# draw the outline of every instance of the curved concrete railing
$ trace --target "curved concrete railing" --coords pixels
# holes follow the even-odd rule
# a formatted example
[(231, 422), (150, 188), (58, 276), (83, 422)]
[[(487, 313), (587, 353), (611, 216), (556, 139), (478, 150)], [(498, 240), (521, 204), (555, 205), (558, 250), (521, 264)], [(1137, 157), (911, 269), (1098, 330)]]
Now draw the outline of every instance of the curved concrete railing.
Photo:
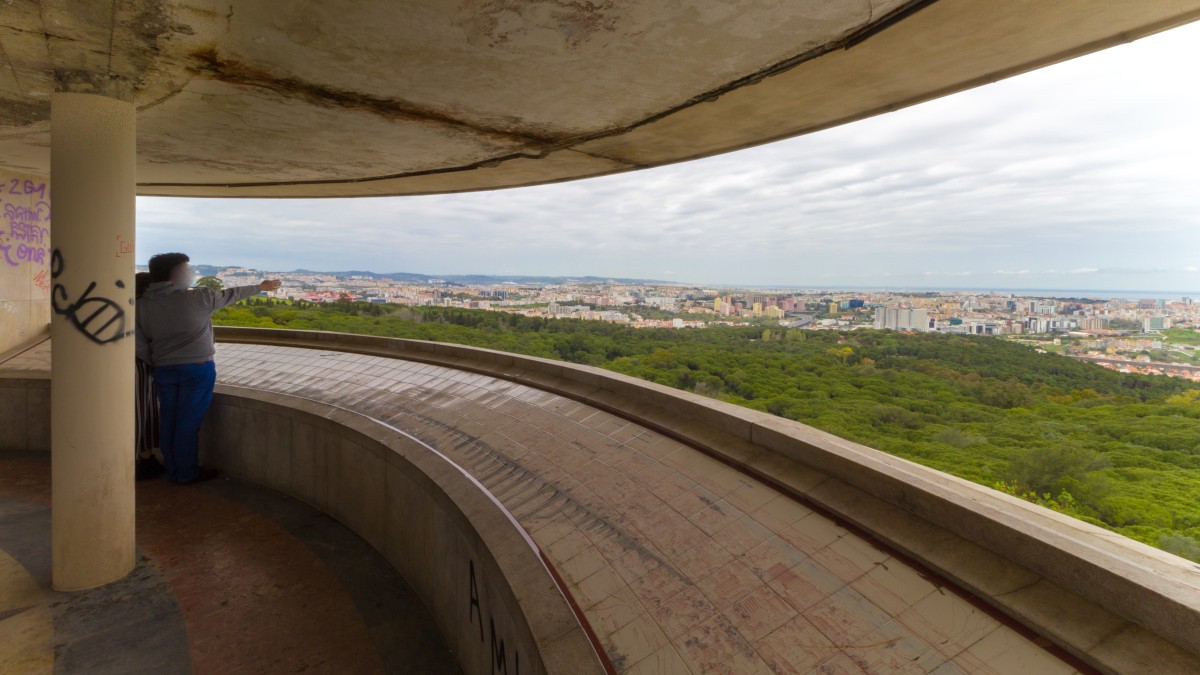
[[(889, 548), (892, 553), (942, 578), (973, 601), (1047, 639), (1102, 672), (1200, 672), (1200, 566), (1060, 514), (786, 420), (599, 369), (451, 344), (315, 332), (218, 328), (220, 341), (279, 345), (400, 358), (490, 375), (580, 400), (676, 438), (785, 491)], [(301, 497), (309, 429), (327, 428), (327, 444), (347, 442), (371, 466), (385, 467), (384, 490), (393, 465), (419, 459), (429, 480), (452, 480), (458, 487), (445, 489), (445, 505), (468, 517), (485, 511), (502, 532), (514, 528), (478, 485), (466, 490), (470, 478), (395, 430), (351, 412), (277, 394), (221, 386), (211, 427), (214, 434), (230, 433), (240, 425), (229, 414), (254, 420), (256, 444), (221, 458), (233, 471)], [(30, 450), (49, 444), (39, 429), (48, 427), (48, 383), (44, 377), (0, 377), (1, 420), (14, 425), (3, 438), (20, 436)], [(362, 511), (361, 494), (345, 486), (312, 493), (311, 501), (364, 534), (408, 576), (395, 534), (390, 541)], [(513, 574), (510, 587), (518, 616), (528, 596), (520, 589), (528, 582), (551, 596), (545, 575), (515, 576), (534, 569), (535, 555), (522, 538), (520, 564), (496, 559), (489, 578)], [(283, 445), (293, 448), (288, 487), (275, 462), (261, 462), (254, 452)], [(484, 528), (477, 551), (507, 551)], [(447, 638), (464, 625), (459, 617), (447, 621)], [(532, 615), (529, 639), (537, 643), (539, 617)], [(589, 651), (577, 633), (571, 654)], [(367, 485), (379, 477), (353, 469)], [(224, 445), (211, 436), (210, 448)], [(490, 626), (483, 634), (490, 649)]]
[(318, 332), (263, 329), (218, 328), (219, 341), (315, 348), (401, 358), (491, 375), (582, 401), (677, 438), (792, 494), (877, 541), (962, 590), (968, 597), (1051, 641), (1088, 664), (1107, 672), (1129, 672), (1153, 667), (1159, 671), (1196, 672), (1200, 662), (1200, 566), (1107, 531), (989, 489), (780, 418), (596, 368), (453, 344)]
[(386, 424), (340, 407), (271, 392), (219, 385), (202, 437), (202, 453), (229, 473), (296, 497), (336, 518), (381, 552), (425, 601), (466, 674), (490, 675), (495, 672), (569, 674), (606, 672), (599, 652), (536, 546), (502, 506), (469, 475), (432, 448)]
[[(276, 393), (219, 384), (202, 433), (202, 456), (233, 475), (289, 494), (336, 518), (384, 555), (424, 601), (467, 675), (502, 673), (573, 675), (612, 672), (607, 661), (553, 569), (511, 515), (474, 478), (429, 446), (377, 420), (328, 404)], [(0, 377), (0, 450), (49, 451), (49, 373)]]

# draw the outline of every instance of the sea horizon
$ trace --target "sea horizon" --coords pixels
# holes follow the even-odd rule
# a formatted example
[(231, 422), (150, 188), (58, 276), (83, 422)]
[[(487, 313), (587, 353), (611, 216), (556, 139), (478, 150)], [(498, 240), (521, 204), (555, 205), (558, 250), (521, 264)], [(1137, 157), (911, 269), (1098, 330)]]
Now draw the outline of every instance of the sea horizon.
[(992, 293), (1033, 297), (1112, 299), (1139, 300), (1143, 299), (1166, 300), (1175, 300), (1186, 297), (1200, 297), (1200, 291), (1164, 290), (1075, 289), (1023, 288), (993, 287), (954, 287), (942, 286), (932, 287), (910, 286), (850, 286), (828, 285), (723, 285), (716, 287), (732, 289), (847, 292), (931, 293), (972, 293), (985, 294)]

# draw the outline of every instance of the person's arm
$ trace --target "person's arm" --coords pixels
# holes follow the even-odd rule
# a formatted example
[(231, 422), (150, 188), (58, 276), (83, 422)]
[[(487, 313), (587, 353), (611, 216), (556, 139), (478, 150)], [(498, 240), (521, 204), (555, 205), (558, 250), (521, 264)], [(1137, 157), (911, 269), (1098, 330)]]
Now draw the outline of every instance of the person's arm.
[(136, 358), (147, 363), (151, 363), (150, 342), (139, 324), (135, 325), (135, 350)]
[(210, 297), (212, 298), (211, 311), (214, 312), (227, 306), (256, 295), (262, 291), (271, 291), (280, 287), (281, 282), (277, 280), (268, 280), (256, 285), (237, 286), (219, 291), (210, 291)]

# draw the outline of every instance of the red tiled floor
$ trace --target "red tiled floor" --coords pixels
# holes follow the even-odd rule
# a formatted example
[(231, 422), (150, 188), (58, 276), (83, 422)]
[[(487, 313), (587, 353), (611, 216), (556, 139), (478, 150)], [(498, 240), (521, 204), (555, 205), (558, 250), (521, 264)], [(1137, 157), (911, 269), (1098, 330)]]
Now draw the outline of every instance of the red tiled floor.
[(49, 465), (45, 459), (32, 459), (4, 458), (0, 483), (0, 494), (24, 501), (49, 506), (51, 502), (49, 487)]
[[(218, 674), (308, 672), (385, 673), (380, 646), (340, 578), (312, 548), (274, 519), (224, 495), (259, 490), (245, 484), (220, 480), (202, 487), (181, 487), (159, 480), (137, 484), (137, 537), (139, 554), (148, 570), (101, 589), (63, 596), (89, 606), (88, 613), (107, 606), (118, 632), (125, 613), (120, 587), (132, 584), (137, 592), (165, 592), (172, 597), (159, 605), (178, 611), (190, 659), (190, 672)], [(11, 504), (28, 504), (45, 514), (49, 505), (50, 477), (48, 458), (0, 457), (0, 495)], [(374, 575), (380, 573), (360, 556), (377, 554), (334, 522), (283, 496), (270, 494), (260, 500), (330, 541), (340, 541), (334, 531), (349, 542), (339, 555), (355, 555), (353, 569)], [(417, 667), (422, 672), (456, 673), (459, 668), (435, 636), (403, 633), (402, 621), (387, 624), (398, 632), (383, 638), (392, 642), (417, 640), (426, 651)], [(88, 661), (100, 668), (100, 659), (120, 658), (121, 649), (154, 649), (159, 641), (140, 639), (135, 634), (112, 643), (110, 654), (103, 641), (90, 647), (93, 660), (67, 659), (55, 666), (59, 672), (88, 672)], [(70, 653), (75, 641), (95, 642), (89, 634), (75, 634), (62, 627), (55, 636), (61, 652)], [(44, 533), (31, 532), (32, 541), (18, 542), (24, 549), (49, 545), (47, 516)], [(388, 650), (393, 672), (407, 672), (396, 666), (396, 650)], [(378, 557), (385, 574), (397, 575)], [(391, 586), (376, 589), (376, 593), (393, 593)], [(165, 584), (155, 591), (154, 578)], [(67, 626), (80, 623), (68, 616)], [(130, 604), (128, 612), (143, 611)], [(149, 581), (134, 580), (140, 574)], [(379, 582), (378, 576), (363, 581)]]
[(797, 615), (797, 610), (791, 606), (769, 587), (762, 586), (737, 601), (726, 614), (730, 620), (743, 636), (753, 642), (771, 633), (786, 621)]
[(158, 562), (177, 597), (188, 629), (194, 672), (218, 674), (342, 670), (346, 672), (369, 673), (383, 672), (379, 656), (354, 606), (330, 571), (305, 545), (283, 529), (246, 508), (204, 490), (183, 488), (156, 481), (140, 484), (138, 498), (139, 548)]

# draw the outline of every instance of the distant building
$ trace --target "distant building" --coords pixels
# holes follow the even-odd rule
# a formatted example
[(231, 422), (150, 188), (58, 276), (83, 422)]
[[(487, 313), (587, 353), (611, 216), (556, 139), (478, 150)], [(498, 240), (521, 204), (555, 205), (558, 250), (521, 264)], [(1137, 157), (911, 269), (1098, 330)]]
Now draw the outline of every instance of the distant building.
[(1171, 322), (1170, 318), (1163, 316), (1156, 316), (1152, 317), (1147, 317), (1143, 319), (1143, 332), (1156, 332), (1171, 328)]
[(899, 330), (930, 331), (930, 322), (927, 309), (908, 309), (892, 307), (881, 307), (876, 310), (874, 328)]
[(1038, 333), (1065, 332), (1069, 329), (1064, 321), (1058, 318), (1041, 316), (1042, 317), (1029, 317), (1023, 322), (1027, 333)]
[(643, 304), (649, 306), (653, 306), (665, 309), (674, 309), (678, 303), (678, 299), (670, 296), (652, 296), (643, 298)]

